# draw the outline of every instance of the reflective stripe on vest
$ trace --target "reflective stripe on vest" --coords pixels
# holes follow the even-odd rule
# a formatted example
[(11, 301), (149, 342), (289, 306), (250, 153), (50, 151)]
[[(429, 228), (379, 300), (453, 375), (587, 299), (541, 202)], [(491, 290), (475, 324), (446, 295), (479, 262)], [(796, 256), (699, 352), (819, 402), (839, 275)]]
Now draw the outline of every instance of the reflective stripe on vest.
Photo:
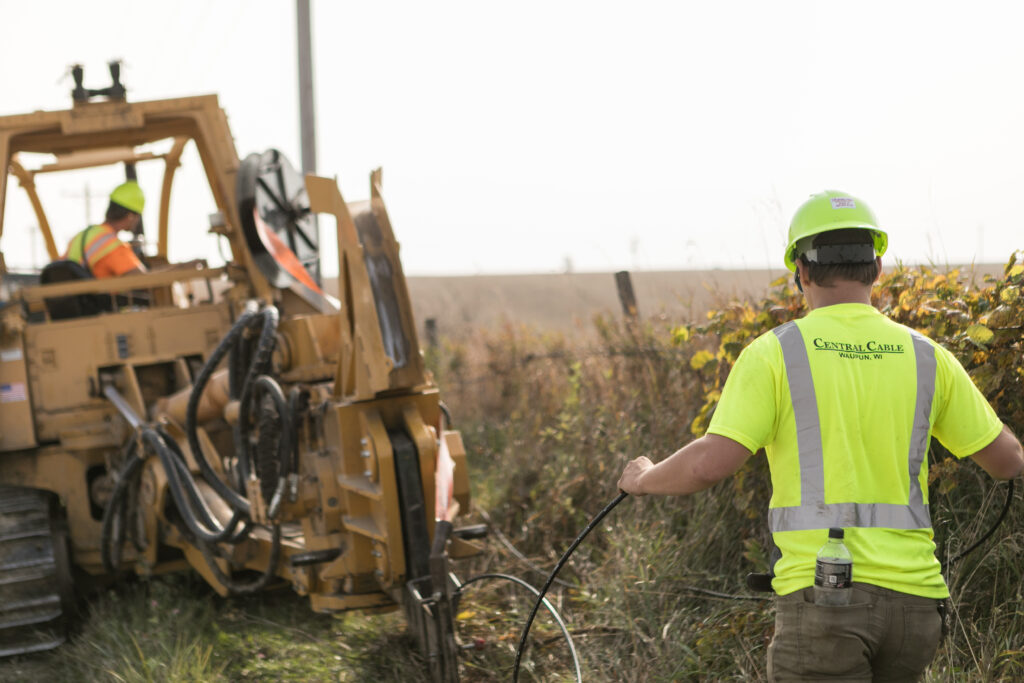
[(67, 259), (80, 263), (91, 271), (101, 260), (116, 249), (121, 243), (116, 231), (106, 224), (91, 226), (77, 235), (72, 241), (67, 254)]
[(808, 530), (835, 527), (868, 527), (902, 529), (931, 528), (929, 508), (924, 502), (919, 476), (927, 450), (931, 408), (935, 389), (936, 360), (934, 347), (922, 336), (911, 330), (916, 364), (917, 385), (913, 424), (908, 456), (909, 474), (908, 504), (870, 503), (825, 503), (824, 463), (821, 426), (806, 346), (796, 322), (789, 322), (773, 330), (781, 345), (796, 425), (801, 489), (800, 506), (769, 508), (769, 525), (772, 532)]

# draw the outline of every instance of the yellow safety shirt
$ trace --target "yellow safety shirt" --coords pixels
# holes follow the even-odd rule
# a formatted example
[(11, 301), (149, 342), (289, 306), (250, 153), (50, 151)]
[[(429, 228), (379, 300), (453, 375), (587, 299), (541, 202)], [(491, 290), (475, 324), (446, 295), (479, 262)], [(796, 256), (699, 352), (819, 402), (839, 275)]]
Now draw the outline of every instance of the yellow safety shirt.
[(782, 556), (774, 566), (773, 590), (780, 596), (813, 585), (816, 552), (826, 541), (829, 526), (846, 529), (845, 542), (853, 557), (853, 580), (934, 599), (949, 597), (935, 550), (928, 506), (927, 449), (932, 435), (956, 456), (965, 458), (991, 443), (1002, 430), (1002, 423), (953, 355), (926, 337), (885, 317), (870, 305), (847, 303), (819, 308), (756, 339), (742, 352), (728, 378), (708, 431), (740, 442), (753, 453), (764, 447), (770, 468), (773, 491), (769, 506), (769, 525)]

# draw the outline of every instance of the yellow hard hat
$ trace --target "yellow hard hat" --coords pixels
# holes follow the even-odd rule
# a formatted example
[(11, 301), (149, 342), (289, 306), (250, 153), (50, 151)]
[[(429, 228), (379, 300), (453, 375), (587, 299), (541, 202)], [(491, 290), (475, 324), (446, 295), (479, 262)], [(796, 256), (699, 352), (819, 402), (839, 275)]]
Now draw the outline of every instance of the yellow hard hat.
[(858, 228), (867, 229), (871, 234), (876, 255), (881, 256), (887, 250), (887, 233), (879, 228), (877, 218), (868, 205), (861, 200), (848, 194), (833, 190), (829, 190), (812, 196), (797, 209), (790, 224), (788, 242), (784, 257), (785, 265), (791, 271), (795, 271), (795, 263), (797, 256), (797, 243), (804, 239), (821, 233), (848, 228)]
[(115, 188), (110, 195), (110, 201), (130, 211), (141, 214), (143, 210), (145, 202), (145, 198), (143, 192), (137, 182), (133, 180), (129, 180)]

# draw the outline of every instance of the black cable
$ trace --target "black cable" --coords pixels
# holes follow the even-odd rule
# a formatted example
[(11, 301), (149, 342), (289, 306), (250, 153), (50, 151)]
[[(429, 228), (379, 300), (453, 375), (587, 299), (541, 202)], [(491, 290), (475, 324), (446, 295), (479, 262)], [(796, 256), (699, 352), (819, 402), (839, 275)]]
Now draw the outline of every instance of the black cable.
[(558, 573), (571, 555), (586, 536), (602, 521), (604, 517), (622, 501), (628, 494), (620, 491), (618, 495), (596, 515), (573, 542), (560, 559), (546, 581), (524, 627), (517, 650), (513, 672), (513, 683), (518, 682), (518, 674), (522, 652), (525, 644), (526, 639), (542, 600)]
[(1012, 503), (1015, 484), (1015, 480), (1011, 478), (1008, 482), (1007, 495), (1000, 514), (997, 519), (991, 527), (981, 538), (966, 549), (955, 556), (947, 562), (946, 567), (951, 566), (976, 549), (986, 541), (994, 533), (1004, 520), (1009, 510)]
[(205, 387), (218, 364), (231, 348), (235, 339), (245, 329), (256, 314), (253, 305), (247, 305), (246, 309), (239, 317), (230, 330), (207, 359), (195, 380), (186, 409), (186, 419), (185, 430), (190, 448), (204, 478), (229, 505), (232, 509), (248, 515), (252, 506), (248, 500), (225, 483), (213, 470), (200, 446), (197, 433), (197, 411), (200, 398)]
[[(549, 573), (539, 567), (517, 548), (492, 520), (487, 510), (481, 507), (475, 505), (473, 506), (487, 524), (490, 532), (498, 541), (503, 546), (511, 553), (513, 557), (533, 572), (546, 576)], [(555, 579), (554, 583), (558, 584), (571, 589), (577, 588), (577, 585), (560, 579)]]
[(462, 583), (457, 590), (457, 595), (460, 596), (465, 587), (479, 581), (489, 579), (499, 579), (509, 581), (521, 586), (532, 592), (543, 604), (555, 620), (567, 643), (572, 657), (578, 683), (583, 681), (578, 654), (573, 641), (565, 623), (561, 616), (551, 603), (543, 596), (539, 590), (527, 582), (517, 577), (499, 573), (486, 573), (473, 577)]

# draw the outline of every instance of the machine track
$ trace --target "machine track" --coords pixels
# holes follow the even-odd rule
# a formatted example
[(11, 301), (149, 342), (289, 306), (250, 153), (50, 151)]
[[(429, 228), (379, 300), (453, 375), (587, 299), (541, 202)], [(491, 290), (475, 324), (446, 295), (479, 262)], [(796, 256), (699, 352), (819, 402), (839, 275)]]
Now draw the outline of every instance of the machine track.
[(47, 492), (27, 488), (0, 487), (0, 657), (52, 649), (65, 641), (67, 632), (66, 613), (72, 593), (67, 548), (67, 536), (63, 521), (58, 515)]

